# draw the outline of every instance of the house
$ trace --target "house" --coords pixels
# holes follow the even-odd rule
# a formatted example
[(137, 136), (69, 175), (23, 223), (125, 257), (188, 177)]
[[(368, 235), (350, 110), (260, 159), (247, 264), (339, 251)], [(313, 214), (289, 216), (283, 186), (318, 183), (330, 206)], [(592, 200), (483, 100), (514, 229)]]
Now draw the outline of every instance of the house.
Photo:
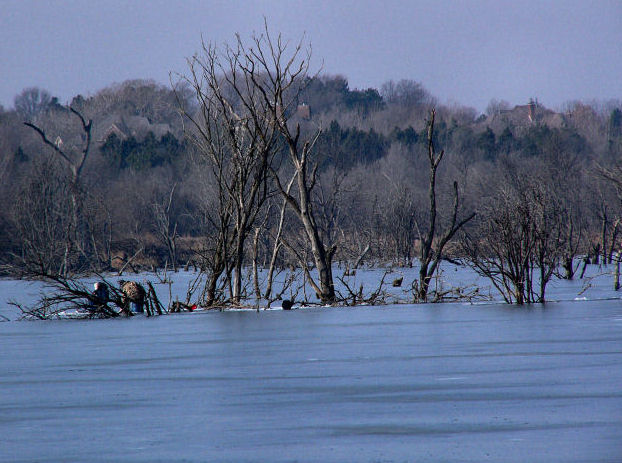
[(300, 118), (306, 120), (307, 120), (311, 119), (311, 115), (310, 108), (306, 103), (303, 103), (297, 106), (297, 108), (296, 115)]
[(98, 125), (96, 139), (103, 143), (110, 135), (114, 134), (121, 140), (125, 140), (131, 136), (140, 139), (144, 138), (151, 131), (158, 139), (167, 133), (172, 131), (171, 125), (163, 123), (153, 124), (145, 116), (114, 116), (107, 118)]

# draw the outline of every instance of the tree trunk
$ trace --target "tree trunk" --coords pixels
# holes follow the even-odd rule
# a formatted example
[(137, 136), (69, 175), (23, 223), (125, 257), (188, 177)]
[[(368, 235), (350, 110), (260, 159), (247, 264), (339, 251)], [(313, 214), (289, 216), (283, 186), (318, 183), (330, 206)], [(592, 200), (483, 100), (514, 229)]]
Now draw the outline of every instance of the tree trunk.
[(567, 280), (572, 280), (574, 275), (573, 266), (573, 258), (571, 257), (566, 256), (564, 258), (562, 266), (564, 270), (564, 276), (563, 278)]
[[(264, 297), (270, 301), (272, 291), (273, 279), (277, 257), (282, 245), (281, 240), (287, 204), (287, 199), (284, 199), (281, 207), (278, 226), (271, 257), (268, 272), (267, 283)], [(287, 187), (286, 194), (289, 195), (294, 179), (292, 178)]]
[(524, 305), (525, 301), (525, 290), (524, 283), (522, 282), (515, 282), (515, 290), (516, 304), (519, 305)]
[(428, 274), (428, 263), (422, 258), (421, 266), (419, 273), (419, 289), (417, 295), (418, 300), (423, 302), (427, 301), (427, 297), (429, 285), (431, 278)]
[(588, 257), (584, 257), (583, 259), (582, 268), (579, 279), (583, 279), (589, 259)]
[(619, 227), (620, 223), (620, 219), (616, 219), (613, 225), (611, 236), (610, 246), (607, 255), (607, 261), (608, 263), (612, 263), (614, 251), (616, 244)]
[(614, 290), (617, 291), (620, 289), (620, 262), (622, 258), (622, 252), (618, 251), (616, 254), (615, 263), (614, 284)]
[(207, 307), (212, 307), (216, 299), (216, 293), (218, 281), (220, 275), (213, 272), (209, 276), (209, 277), (205, 287), (205, 303)]
[(305, 213), (303, 216), (303, 224), (305, 224), (305, 229), (311, 245), (311, 251), (318, 274), (319, 289), (320, 291), (317, 295), (322, 304), (332, 304), (335, 300), (335, 295), (332, 271), (332, 250), (327, 251), (320, 240), (318, 230), (314, 228)]
[(252, 264), (253, 280), (253, 284), (255, 296), (258, 302), (261, 298), (261, 291), (259, 286), (258, 265), (258, 246), (259, 236), (261, 229), (257, 227), (254, 234), (253, 241)]
[[(236, 260), (233, 271), (233, 279), (232, 296), (232, 300), (234, 304), (239, 304), (241, 299), (242, 275), (242, 264), (241, 257), (243, 257), (239, 254), (236, 256)], [(240, 260), (237, 259), (240, 258)]]
[(546, 286), (548, 279), (546, 273), (546, 271), (544, 265), (540, 265), (540, 275), (539, 290), (540, 288), (539, 294), (539, 298), (538, 302), (543, 303), (545, 302), (545, 292)]
[(607, 216), (605, 210), (603, 212), (601, 227), (602, 257), (602, 261), (603, 265), (607, 265)]
[(442, 254), (445, 246), (453, 237), (458, 230), (474, 217), (474, 213), (457, 223), (459, 204), (458, 184), (455, 180), (453, 184), (454, 194), (454, 201), (451, 222), (442, 235), (438, 237), (436, 218), (437, 214), (436, 193), (435, 187), (437, 169), (444, 155), (444, 149), (437, 156), (434, 144), (434, 133), (435, 111), (432, 109), (428, 126), (428, 157), (430, 169), (428, 194), (429, 198), (429, 220), (427, 234), (420, 237), (420, 260), (419, 287), (417, 295), (419, 301), (426, 302), (429, 290), (430, 282), (442, 258)]

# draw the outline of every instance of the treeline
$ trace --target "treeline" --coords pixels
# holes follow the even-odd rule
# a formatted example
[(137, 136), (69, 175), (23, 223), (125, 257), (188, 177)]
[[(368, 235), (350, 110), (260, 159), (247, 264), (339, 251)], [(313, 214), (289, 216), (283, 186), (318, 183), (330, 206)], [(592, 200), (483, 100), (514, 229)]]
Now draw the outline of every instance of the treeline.
[[(146, 80), (125, 81), (87, 97), (79, 95), (65, 106), (43, 89), (28, 88), (15, 98), (14, 108), (0, 110), (0, 253), (5, 274), (28, 276), (128, 268), (197, 266), (210, 275), (207, 301), (240, 299), (260, 289), (238, 287), (242, 265), (267, 268), (293, 266), (332, 273), (332, 263), (339, 261), (351, 268), (363, 261), (410, 265), (428, 252), (432, 258), (462, 258), (491, 279), (510, 303), (544, 300), (546, 282), (555, 277), (572, 278), (580, 263), (577, 256), (615, 261), (619, 243), (622, 142), (622, 103), (568, 103), (562, 112), (554, 112), (534, 99), (516, 107), (495, 99), (481, 116), (472, 108), (442, 105), (416, 81), (387, 82), (378, 89), (350, 89), (344, 76), (308, 76), (308, 60), (296, 52), (300, 73), (287, 68), (275, 88), (271, 69), (256, 61), (254, 75), (230, 62), (222, 51), (207, 45), (186, 76), (171, 88)], [(320, 300), (333, 301), (331, 274), (323, 284), (317, 276), (316, 291)], [(235, 74), (205, 74), (208, 63), (220, 63)], [(437, 252), (445, 231), (469, 217)], [(229, 49), (240, 59), (253, 59), (239, 43)], [(276, 47), (276, 63), (282, 66), (288, 50)], [(430, 128), (431, 109), (435, 108), (435, 124)], [(436, 179), (431, 191), (431, 165)], [(267, 50), (264, 37), (256, 43)]]

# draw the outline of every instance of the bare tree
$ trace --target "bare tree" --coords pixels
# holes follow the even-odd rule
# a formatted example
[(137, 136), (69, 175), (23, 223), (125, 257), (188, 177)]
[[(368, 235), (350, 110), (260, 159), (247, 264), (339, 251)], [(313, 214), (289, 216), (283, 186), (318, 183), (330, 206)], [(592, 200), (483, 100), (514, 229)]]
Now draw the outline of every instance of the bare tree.
[(129, 317), (135, 315), (130, 309), (130, 303), (139, 300), (144, 309), (146, 316), (161, 315), (167, 312), (159, 300), (151, 282), (146, 280), (147, 291), (141, 284), (134, 282), (123, 282), (119, 288), (101, 276), (102, 282), (106, 289), (105, 296), (89, 290), (83, 278), (66, 278), (54, 273), (40, 273), (37, 277), (46, 281), (47, 292), (43, 295), (30, 307), (15, 301), (8, 302), (22, 311), (22, 319), (26, 320), (63, 318), (63, 316), (73, 318), (114, 318), (122, 316)]
[[(307, 137), (302, 137), (301, 125), (292, 120), (309, 66), (310, 50), (302, 40), (292, 48), (280, 37), (272, 38), (265, 23), (264, 33), (252, 35), (249, 47), (245, 45), (238, 35), (236, 47), (226, 47), (222, 59), (214, 47), (205, 47), (205, 60), (192, 59), (190, 84), (195, 88), (200, 101), (202, 121), (192, 117), (200, 139), (200, 149), (209, 154), (219, 173), (226, 171), (218, 167), (231, 160), (235, 160), (233, 173), (218, 178), (235, 180), (234, 184), (222, 186), (234, 200), (234, 219), (237, 238), (233, 250), (237, 267), (241, 265), (244, 240), (266, 194), (262, 187), (264, 169), (269, 168), (278, 190), (300, 221), (318, 274), (317, 282), (311, 277), (308, 267), (304, 265), (308, 278), (321, 301), (327, 303), (335, 301), (335, 294), (331, 266), (335, 248), (324, 244), (314, 210), (312, 193), (317, 181), (317, 168), (311, 160), (313, 146), (320, 130), (315, 130)], [(277, 135), (285, 147), (290, 171), (290, 179), (294, 179), (295, 191), (288, 192), (286, 185), (290, 182), (281, 179), (287, 170), (281, 171), (269, 161), (274, 152)], [(208, 92), (201, 90), (199, 77), (203, 77), (209, 88)], [(226, 157), (226, 153), (235, 153), (236, 157)], [(226, 91), (234, 98), (227, 98)]]
[(22, 118), (27, 121), (34, 121), (37, 117), (40, 114), (48, 108), (52, 100), (51, 95), (45, 90), (35, 87), (30, 87), (23, 90), (20, 94), (15, 97), (14, 102), (15, 109)]
[(71, 190), (66, 174), (55, 159), (47, 159), (33, 166), (28, 182), (18, 191), (17, 198), (12, 211), (11, 218), (16, 231), (21, 237), (18, 254), (9, 262), (13, 264), (12, 273), (27, 277), (31, 274), (53, 274), (64, 275), (71, 263), (67, 245), (67, 232), (73, 228), (73, 218), (71, 206)]
[(208, 160), (204, 158), (197, 160), (197, 173), (200, 177), (200, 182), (197, 186), (199, 197), (200, 227), (203, 236), (201, 244), (195, 251), (201, 271), (207, 273), (200, 303), (208, 307), (224, 300), (223, 293), (224, 282), (221, 277), (229, 266), (232, 242), (234, 235), (232, 231), (232, 215), (231, 204), (224, 188), (218, 185), (218, 180), (220, 176), (210, 170)]
[(506, 302), (521, 305), (525, 303), (544, 302), (546, 286), (555, 275), (567, 249), (568, 214), (563, 202), (552, 190), (550, 178), (523, 165), (509, 162), (496, 172), (497, 185), (491, 178), (490, 184), (494, 192), (485, 202), (480, 211), (478, 224), (466, 233), (462, 242), (462, 250), (470, 265), (481, 275), (487, 277), (498, 290)]
[(305, 262), (304, 268), (310, 283), (322, 303), (331, 303), (335, 301), (335, 293), (332, 270), (332, 260), (337, 248), (332, 244), (326, 244), (322, 236), (313, 203), (313, 191), (317, 183), (317, 165), (311, 160), (313, 147), (320, 133), (319, 128), (305, 137), (301, 137), (301, 126), (291, 118), (302, 89), (301, 84), (309, 69), (311, 50), (302, 40), (291, 50), (281, 37), (271, 38), (266, 24), (264, 35), (253, 37), (254, 48), (248, 50), (247, 55), (253, 63), (253, 67), (247, 68), (256, 84), (271, 115), (272, 121), (286, 145), (288, 154), (289, 166), (293, 171), (291, 178), (295, 179), (296, 192), (288, 192), (276, 170), (272, 170), (277, 188), (300, 221), (318, 274), (317, 281), (311, 277)]
[(153, 216), (156, 234), (165, 245), (168, 253), (168, 261), (172, 267), (174, 272), (177, 272), (177, 242), (179, 237), (178, 230), (178, 224), (173, 214), (173, 202), (177, 183), (175, 183), (170, 190), (167, 198), (163, 201), (158, 201), (153, 204), (154, 216)]
[(86, 120), (82, 114), (69, 106), (68, 111), (79, 119), (83, 134), (81, 147), (67, 146), (59, 135), (53, 142), (49, 137), (45, 130), (31, 122), (24, 122), (25, 125), (31, 128), (38, 134), (45, 145), (51, 148), (57, 156), (69, 169), (71, 174), (70, 181), (71, 212), (72, 220), (65, 237), (65, 249), (61, 271), (65, 276), (69, 269), (69, 256), (76, 246), (85, 257), (87, 253), (82, 235), (84, 224), (82, 220), (80, 204), (81, 194), (81, 177), (85, 163), (89, 155), (92, 138), (91, 134), (92, 120)]
[[(266, 280), (266, 286), (264, 294), (264, 299), (271, 300), (272, 296), (273, 282), (277, 259), (280, 251), (283, 247), (283, 231), (287, 206), (287, 200), (283, 199), (280, 209), (277, 227), (273, 239), (273, 245), (269, 263), (268, 272)], [(286, 193), (290, 194), (294, 178), (286, 185)]]
[(385, 173), (383, 173), (389, 184), (387, 190), (379, 193), (379, 199), (374, 208), (378, 211), (375, 215), (377, 232), (384, 234), (390, 242), (391, 249), (387, 246), (384, 252), (386, 257), (392, 254), (400, 265), (412, 267), (413, 254), (415, 250), (416, 232), (417, 198), (410, 184), (400, 179), (395, 180)]
[(561, 264), (564, 272), (562, 277), (567, 280), (572, 280), (578, 268), (578, 263), (575, 267), (574, 262), (582, 243), (583, 233), (582, 235), (583, 222), (581, 218), (576, 218), (572, 210), (568, 210), (565, 214), (565, 220), (564, 220), (566, 229), (565, 248)]
[(436, 103), (435, 98), (425, 89), (421, 83), (411, 80), (403, 79), (397, 82), (391, 80), (381, 85), (380, 94), (387, 103), (396, 105), (400, 105), (408, 107), (422, 107), (427, 110)]
[(491, 116), (499, 115), (504, 111), (510, 110), (510, 103), (505, 100), (498, 100), (494, 98), (491, 99), (486, 108), (486, 115)]
[(516, 303), (521, 305), (529, 301), (529, 294), (525, 283), (529, 276), (529, 265), (535, 245), (527, 205), (519, 200), (506, 190), (502, 190), (494, 202), (491, 202), (479, 211), (479, 226), (466, 235), (461, 245), (470, 265), (480, 274), (488, 278), (503, 297), (507, 303)]
[[(566, 243), (569, 217), (563, 203), (548, 186), (546, 179), (539, 179), (529, 189), (527, 199), (530, 203), (533, 223), (534, 245), (534, 255), (530, 262), (530, 272), (538, 270), (537, 278), (531, 277), (527, 281), (532, 301), (545, 302), (545, 295), (546, 287), (557, 271), (568, 249)], [(534, 287), (534, 280), (538, 283), (538, 291)]]
[(427, 230), (417, 226), (420, 244), (420, 266), (417, 299), (423, 302), (427, 301), (430, 282), (443, 256), (443, 251), (445, 247), (459, 230), (475, 216), (474, 212), (458, 221), (458, 215), (460, 206), (458, 184), (455, 180), (453, 186), (453, 209), (450, 221), (443, 233), (439, 228), (437, 216), (437, 198), (436, 185), (437, 171), (444, 154), (444, 149), (438, 155), (435, 148), (434, 135), (435, 111), (432, 109), (428, 123), (428, 134), (427, 151), (429, 163), (429, 209)]
[(236, 45), (232, 47), (227, 45), (222, 49), (210, 44), (203, 43), (203, 53), (188, 59), (190, 75), (181, 79), (194, 90), (199, 109), (198, 113), (191, 113), (179, 98), (181, 111), (194, 130), (188, 134), (207, 161), (217, 185), (221, 211), (219, 231), (222, 241), (217, 248), (221, 255), (219, 269), (233, 271), (232, 297), (233, 303), (239, 303), (242, 296), (242, 269), (244, 262), (245, 243), (260, 211), (269, 193), (267, 183), (268, 168), (272, 165), (276, 151), (275, 147), (277, 135), (270, 106), (266, 102), (260, 87), (263, 77), (255, 73), (256, 58), (246, 49), (238, 35)]

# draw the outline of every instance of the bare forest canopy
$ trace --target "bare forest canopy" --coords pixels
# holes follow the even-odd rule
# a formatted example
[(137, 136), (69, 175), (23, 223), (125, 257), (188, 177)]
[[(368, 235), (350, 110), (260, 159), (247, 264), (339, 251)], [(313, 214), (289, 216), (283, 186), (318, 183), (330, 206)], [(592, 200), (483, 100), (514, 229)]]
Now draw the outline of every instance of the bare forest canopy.
[[(509, 302), (539, 300), (538, 288), (522, 288), (526, 272), (541, 272), (542, 279), (552, 278), (561, 266), (571, 278), (580, 254), (614, 260), (619, 246), (618, 228), (622, 214), (622, 103), (614, 102), (595, 104), (571, 103), (560, 113), (547, 108), (534, 99), (516, 107), (493, 99), (484, 115), (468, 107), (442, 105), (417, 81), (388, 82), (377, 89), (350, 89), (346, 77), (308, 74), (306, 56), (295, 55), (304, 65), (285, 77), (282, 101), (271, 108), (258, 94), (231, 94), (235, 84), (269, 85), (261, 71), (250, 77), (236, 68), (226, 81), (231, 85), (219, 94), (208, 80), (225, 78), (208, 66), (224, 56), (208, 45), (187, 75), (169, 87), (147, 80), (133, 80), (110, 86), (89, 97), (77, 96), (66, 106), (44, 90), (30, 87), (15, 97), (14, 109), (0, 109), (0, 254), (4, 273), (15, 276), (65, 274), (192, 265), (235, 282), (235, 268), (249, 265), (313, 268), (339, 261), (354, 267), (363, 261), (408, 265), (423, 257), (427, 239), (431, 257), (463, 259), (509, 292)], [(258, 113), (274, 115), (271, 123), (251, 122), (247, 103)], [(517, 269), (500, 277), (495, 263), (506, 260)], [(455, 229), (436, 257), (433, 248), (454, 225)], [(321, 300), (331, 301), (332, 294), (318, 282), (316, 292)], [(235, 195), (256, 195), (251, 204), (229, 201)], [(434, 204), (430, 204), (431, 167), (434, 171)], [(248, 156), (249, 164), (236, 163), (236, 156)], [(318, 245), (326, 255), (323, 261), (314, 254)], [(234, 300), (241, 295), (235, 287), (229, 293)], [(242, 61), (249, 57), (234, 46)], [(430, 132), (431, 113), (436, 120)]]

